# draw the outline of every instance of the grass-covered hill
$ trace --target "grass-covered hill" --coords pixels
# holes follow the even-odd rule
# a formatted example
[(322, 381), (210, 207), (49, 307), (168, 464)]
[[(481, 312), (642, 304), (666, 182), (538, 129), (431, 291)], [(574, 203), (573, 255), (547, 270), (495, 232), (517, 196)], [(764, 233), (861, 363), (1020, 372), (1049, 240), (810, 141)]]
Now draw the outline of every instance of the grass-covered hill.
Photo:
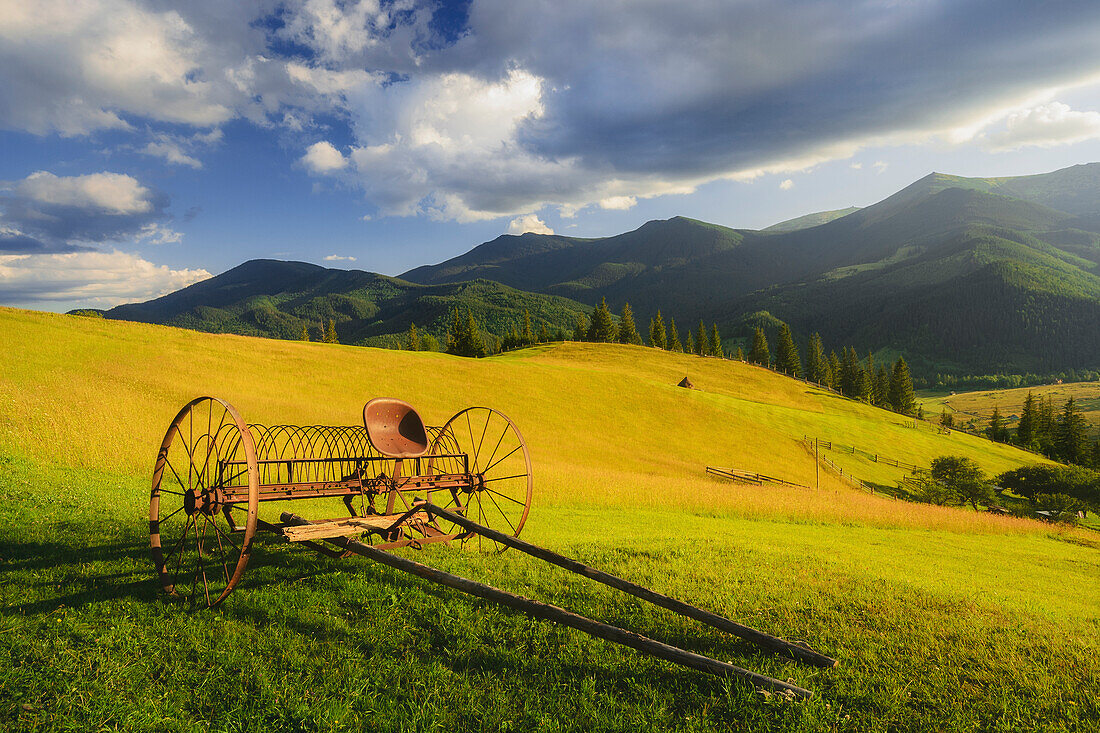
[(534, 328), (571, 329), (585, 307), (561, 297), (519, 291), (499, 283), (481, 280), (441, 285), (424, 286), (365, 271), (330, 269), (307, 263), (270, 260), (252, 260), (212, 278), (151, 301), (118, 306), (102, 313), (107, 318), (171, 325), (203, 331), (298, 340), (306, 327), (312, 339), (319, 339), (321, 327), (333, 318), (341, 343), (390, 346), (396, 338), (402, 338), (411, 324), (442, 339), (448, 329), (452, 309), (469, 310), (488, 332), (501, 335), (522, 324), (522, 312), (529, 311)]
[[(749, 365), (625, 346), (557, 344), (485, 359), (218, 335), (151, 325), (0, 309), (0, 325), (10, 357), (0, 367), (0, 728), (168, 730), (788, 730), (813, 731), (1086, 730), (1100, 715), (1095, 691), (1100, 683), (1100, 550), (1095, 533), (868, 495), (822, 472), (820, 488), (742, 486), (706, 478), (704, 465), (735, 466), (817, 486), (814, 459), (799, 443), (805, 434), (922, 464), (944, 453), (969, 455), (992, 473), (1032, 459), (1013, 449), (957, 433), (949, 435)], [(158, 599), (148, 554), (148, 481), (160, 437), (179, 406), (199, 393), (223, 396), (251, 422), (354, 424), (366, 399), (382, 395), (406, 398), (434, 425), (470, 404), (493, 405), (514, 419), (531, 447), (537, 487), (525, 538), (777, 635), (806, 642), (841, 660), (837, 669), (809, 669), (754, 650), (718, 632), (633, 601), (520, 555), (482, 556), (468, 548), (437, 547), (404, 553), (435, 566), (808, 687), (817, 695), (805, 703), (762, 695), (736, 682), (707, 678), (355, 559), (336, 561), (271, 541), (259, 542), (241, 585), (217, 610), (190, 613)], [(897, 468), (832, 455), (847, 471), (878, 484), (897, 480)], [(699, 390), (674, 387), (687, 374)]]
[(627, 300), (643, 321), (659, 308), (682, 323), (715, 322), (731, 333), (747, 314), (764, 310), (789, 323), (804, 338), (818, 330), (830, 345), (905, 354), (921, 372), (948, 371), (963, 373), (1047, 372), (1096, 366), (1100, 352), (1100, 163), (1018, 178), (976, 179), (933, 173), (879, 203), (821, 223), (760, 232), (726, 229), (683, 218), (649, 223), (631, 233), (594, 241), (531, 234), (496, 240), (440, 265), (418, 268), (402, 276), (423, 283), (451, 282), (476, 275), (538, 292), (557, 293), (591, 304), (606, 296), (614, 309)]

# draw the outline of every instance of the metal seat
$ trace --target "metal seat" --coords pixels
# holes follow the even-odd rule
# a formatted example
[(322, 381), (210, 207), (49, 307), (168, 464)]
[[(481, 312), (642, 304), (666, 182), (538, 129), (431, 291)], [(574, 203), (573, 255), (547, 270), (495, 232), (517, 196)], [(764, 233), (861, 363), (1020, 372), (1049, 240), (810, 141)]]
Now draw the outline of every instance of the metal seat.
[(369, 401), (364, 408), (364, 424), (370, 441), (374, 448), (385, 457), (398, 459), (411, 458), (418, 458), (426, 454), (429, 448), (429, 443), (424, 423), (413, 407), (404, 401), (392, 398), (377, 398)]

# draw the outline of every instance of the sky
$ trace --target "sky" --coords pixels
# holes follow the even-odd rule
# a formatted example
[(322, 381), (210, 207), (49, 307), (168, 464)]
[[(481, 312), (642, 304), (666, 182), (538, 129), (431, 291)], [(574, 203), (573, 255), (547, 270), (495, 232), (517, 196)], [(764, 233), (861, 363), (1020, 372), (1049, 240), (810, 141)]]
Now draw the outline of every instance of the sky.
[(872, 204), (932, 171), (980, 177), (1041, 173), (1100, 158), (1100, 2), (999, 2), (992, 0), (478, 0), (439, 3), (416, 0), (187, 0), (0, 0), (0, 304), (53, 311), (114, 305), (157, 297), (258, 257), (289, 259), (393, 275), (460, 254), (502, 234), (528, 231), (594, 238), (629, 231), (649, 220), (682, 215), (732, 227), (759, 228), (811, 212)]

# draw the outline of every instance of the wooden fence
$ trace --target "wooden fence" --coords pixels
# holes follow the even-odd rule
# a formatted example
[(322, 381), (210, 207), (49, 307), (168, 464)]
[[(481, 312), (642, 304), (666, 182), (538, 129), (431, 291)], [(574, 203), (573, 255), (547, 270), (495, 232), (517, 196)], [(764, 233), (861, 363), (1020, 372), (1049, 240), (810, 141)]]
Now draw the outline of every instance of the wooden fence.
[(770, 484), (787, 486), (806, 489), (811, 487), (782, 479), (758, 473), (746, 471), (734, 468), (723, 468), (707, 466), (706, 473), (715, 476), (744, 483), (748, 483), (757, 485)]

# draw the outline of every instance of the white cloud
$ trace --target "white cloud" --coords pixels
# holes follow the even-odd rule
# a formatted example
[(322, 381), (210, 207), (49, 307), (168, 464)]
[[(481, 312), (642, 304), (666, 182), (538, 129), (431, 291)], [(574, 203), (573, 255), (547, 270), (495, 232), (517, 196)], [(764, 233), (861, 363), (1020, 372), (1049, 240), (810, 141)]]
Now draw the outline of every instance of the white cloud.
[(782, 181), (779, 185), (779, 189), (786, 191), (791, 189), (794, 187), (794, 183), (792, 179), (788, 178)]
[(545, 234), (550, 235), (554, 234), (553, 230), (534, 214), (529, 214), (514, 219), (508, 224), (507, 234), (518, 235), (525, 233)]
[(348, 165), (348, 161), (340, 151), (327, 141), (320, 141), (310, 146), (304, 156), (300, 159), (303, 165), (311, 172), (317, 174), (326, 174), (341, 170)]
[(152, 209), (151, 191), (129, 175), (107, 172), (67, 177), (60, 177), (46, 171), (37, 171), (13, 186), (15, 193), (29, 201), (40, 204), (73, 207), (86, 210), (94, 210), (107, 215), (121, 215), (147, 213)]
[(875, 169), (876, 173), (883, 173), (889, 166), (888, 162), (881, 160), (877, 160), (879, 161), (874, 162), (872, 166)]
[(109, 308), (124, 302), (141, 301), (158, 297), (211, 277), (210, 273), (202, 269), (174, 269), (152, 263), (136, 255), (115, 250), (111, 252), (82, 252), (63, 254), (29, 255), (0, 255), (0, 302), (11, 305), (61, 310), (83, 307)]
[(343, 261), (354, 262), (358, 259), (353, 256), (344, 256), (333, 254), (331, 254), (324, 257), (324, 261)]
[(988, 147), (994, 151), (1007, 151), (1029, 146), (1046, 147), (1069, 144), (1100, 138), (1100, 111), (1075, 111), (1064, 103), (1053, 102), (1009, 114), (1005, 122), (1005, 129), (988, 137)]
[(850, 168), (854, 170), (858, 170), (862, 169), (862, 163), (860, 162), (854, 162), (849, 165)]
[(37, 171), (22, 180), (0, 187), (0, 221), (7, 236), (0, 235), (0, 251), (37, 252), (60, 252), (81, 249), (88, 243), (143, 240), (153, 243), (177, 242), (182, 235), (165, 227), (162, 222), (169, 218), (165, 211), (168, 199), (127, 174), (104, 172), (75, 176), (58, 176), (47, 171)]
[(598, 203), (599, 207), (606, 210), (628, 210), (637, 204), (637, 199), (633, 196), (613, 196), (600, 200)]

